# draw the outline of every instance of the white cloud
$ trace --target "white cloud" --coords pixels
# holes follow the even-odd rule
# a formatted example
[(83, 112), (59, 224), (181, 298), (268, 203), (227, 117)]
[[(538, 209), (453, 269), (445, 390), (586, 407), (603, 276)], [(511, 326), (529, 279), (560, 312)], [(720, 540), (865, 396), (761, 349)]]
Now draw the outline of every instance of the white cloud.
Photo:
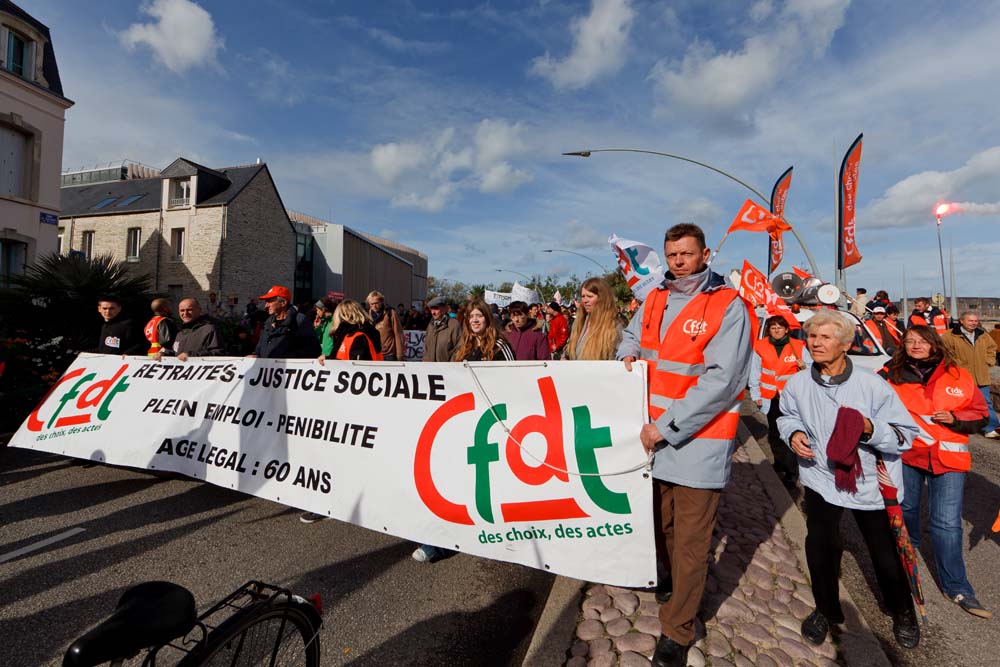
[[(951, 171), (925, 171), (905, 178), (886, 190), (885, 194), (860, 214), (860, 219), (866, 221), (872, 228), (903, 227), (925, 224), (932, 218), (935, 205), (941, 202), (990, 196), (995, 196), (995, 184), (1000, 178), (1000, 146), (995, 146), (972, 156), (963, 166)], [(965, 204), (965, 212), (971, 214), (989, 214), (991, 210), (989, 206)]]
[(147, 45), (152, 51), (155, 59), (175, 73), (180, 74), (195, 66), (209, 66), (218, 67), (217, 51), (223, 47), (223, 40), (217, 33), (211, 14), (191, 0), (153, 0), (140, 6), (141, 12), (151, 17), (153, 22), (133, 24), (119, 35), (121, 43), (131, 51), (140, 45)]
[(425, 196), (415, 193), (409, 193), (393, 197), (390, 204), (395, 208), (413, 208), (432, 213), (440, 212), (457, 194), (457, 184), (450, 181), (438, 185), (431, 194)]
[(478, 170), (485, 170), (524, 151), (525, 147), (520, 137), (522, 129), (519, 124), (512, 125), (503, 120), (483, 119), (476, 129), (474, 141), (475, 147), (475, 162)]
[(752, 20), (756, 22), (760, 22), (768, 18), (774, 11), (773, 0), (759, 0), (750, 7), (749, 13)]
[(428, 158), (427, 149), (422, 145), (415, 143), (389, 143), (377, 145), (371, 151), (371, 164), (376, 173), (388, 184), (394, 183), (404, 174), (416, 169), (424, 164)]
[(503, 162), (489, 168), (482, 176), (479, 191), (489, 193), (498, 192), (508, 192), (531, 180), (531, 175), (524, 171), (512, 168), (508, 162)]
[(439, 42), (430, 42), (415, 40), (409, 40), (401, 38), (385, 30), (377, 28), (368, 28), (367, 33), (371, 38), (385, 47), (393, 51), (414, 53), (419, 54), (426, 54), (444, 51), (450, 48), (447, 43)]
[(618, 71), (625, 62), (625, 55), (629, 34), (635, 13), (629, 0), (592, 0), (591, 11), (587, 16), (574, 18), (569, 26), (573, 37), (573, 44), (569, 55), (562, 59), (553, 58), (548, 52), (533, 61), (531, 72), (550, 81), (555, 88), (562, 90), (571, 90), (585, 87), (600, 77)]
[[(808, 56), (818, 58), (827, 50), (833, 35), (843, 23), (849, 0), (788, 0), (779, 16), (772, 20), (763, 31), (747, 38), (739, 50), (719, 51), (713, 44), (696, 40), (690, 45), (681, 62), (658, 61), (650, 73), (659, 102), (656, 111), (661, 114), (680, 113), (698, 122), (744, 129), (752, 126), (757, 105)], [(765, 9), (757, 4), (751, 10), (751, 16), (762, 15)]]
[(565, 226), (566, 228), (565, 234), (559, 237), (559, 243), (567, 248), (576, 249), (583, 249), (603, 247), (608, 247), (607, 240), (609, 235), (606, 233), (599, 232), (592, 227), (574, 219), (568, 221)]
[(681, 205), (678, 211), (675, 221), (678, 223), (685, 222), (689, 222), (705, 226), (712, 224), (717, 224), (724, 221), (724, 214), (722, 210), (719, 206), (705, 198), (696, 198)]
[(297, 105), (305, 99), (305, 95), (297, 78), (288, 61), (277, 55), (265, 49), (259, 49), (255, 58), (242, 60), (250, 60), (257, 75), (248, 83), (256, 96), (263, 101), (290, 107)]

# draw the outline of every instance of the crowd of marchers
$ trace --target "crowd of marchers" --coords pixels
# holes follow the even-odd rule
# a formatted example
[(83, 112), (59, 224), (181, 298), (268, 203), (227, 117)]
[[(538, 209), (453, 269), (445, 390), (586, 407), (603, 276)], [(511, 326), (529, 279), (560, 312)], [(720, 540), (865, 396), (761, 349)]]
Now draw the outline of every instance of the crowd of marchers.
[[(864, 537), (898, 645), (915, 648), (921, 638), (905, 551), (923, 539), (920, 505), (928, 497), (931, 520), (928, 526), (942, 592), (963, 610), (986, 619), (992, 614), (979, 602), (965, 572), (962, 541), (962, 509), (965, 476), (971, 467), (970, 434), (1000, 437), (990, 395), (989, 368), (996, 364), (997, 331), (985, 334), (976, 312), (963, 312), (956, 322), (921, 298), (905, 323), (883, 290), (870, 300), (862, 292), (852, 302), (868, 331), (892, 357), (878, 374), (854, 366), (848, 355), (862, 325), (833, 310), (817, 310), (799, 330), (782, 316), (769, 317), (759, 329), (754, 308), (708, 266), (710, 251), (700, 227), (680, 223), (665, 233), (666, 278), (627, 319), (604, 278), (587, 278), (573, 307), (515, 302), (503, 309), (474, 298), (456, 308), (439, 297), (426, 302), (426, 313), (388, 306), (382, 294), (372, 290), (364, 304), (348, 299), (337, 303), (317, 302), (311, 314), (292, 305), (288, 288), (276, 286), (260, 297), (266, 313), (246, 343), (248, 357), (389, 361), (404, 359), (403, 327), (425, 329), (423, 361), (436, 362), (539, 360), (620, 360), (628, 369), (639, 360), (648, 364), (648, 421), (636, 435), (652, 459), (660, 635), (652, 660), (658, 667), (686, 665), (706, 581), (711, 544), (722, 490), (729, 481), (740, 410), (747, 394), (767, 416), (775, 466), (788, 484), (802, 484), (807, 525), (805, 551), (816, 609), (802, 622), (801, 636), (819, 645), (845, 621), (839, 600), (839, 573), (843, 547), (838, 521), (848, 509)], [(98, 349), (106, 353), (188, 357), (223, 354), (227, 348), (216, 321), (193, 298), (180, 301), (176, 323), (168, 301), (153, 301), (153, 316), (140, 334), (110, 296), (98, 304), (105, 321)], [(441, 561), (452, 553), (442, 547), (421, 544), (412, 557), (423, 562)], [(900, 510), (906, 531), (891, 518)], [(325, 518), (306, 513), (306, 523)]]

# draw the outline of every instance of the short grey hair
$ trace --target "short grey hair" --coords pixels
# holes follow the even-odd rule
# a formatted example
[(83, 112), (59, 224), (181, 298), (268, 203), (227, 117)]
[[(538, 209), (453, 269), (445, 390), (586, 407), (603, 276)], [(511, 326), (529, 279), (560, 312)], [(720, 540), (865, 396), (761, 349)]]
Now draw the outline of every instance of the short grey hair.
[(803, 324), (806, 334), (810, 333), (812, 329), (827, 325), (832, 325), (836, 327), (837, 334), (836, 337), (842, 344), (849, 345), (853, 343), (855, 335), (855, 324), (850, 321), (847, 317), (835, 311), (824, 310), (816, 313)]
[(968, 316), (973, 316), (980, 317), (979, 312), (972, 310), (967, 310), (962, 312), (959, 319), (964, 320)]

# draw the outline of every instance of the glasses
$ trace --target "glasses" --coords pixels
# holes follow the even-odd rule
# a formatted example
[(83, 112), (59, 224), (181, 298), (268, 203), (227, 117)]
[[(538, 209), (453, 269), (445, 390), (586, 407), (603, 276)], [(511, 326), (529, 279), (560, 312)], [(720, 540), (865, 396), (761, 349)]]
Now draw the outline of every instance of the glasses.
[(921, 339), (908, 339), (904, 341), (904, 346), (909, 347), (930, 347), (930, 343), (927, 342)]

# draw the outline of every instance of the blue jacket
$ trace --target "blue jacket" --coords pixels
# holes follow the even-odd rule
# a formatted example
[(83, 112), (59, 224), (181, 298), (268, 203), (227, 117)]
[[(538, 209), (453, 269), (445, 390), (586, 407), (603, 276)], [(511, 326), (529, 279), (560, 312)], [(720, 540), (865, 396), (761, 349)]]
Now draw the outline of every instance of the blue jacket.
[[(846, 370), (842, 375), (831, 377), (820, 376), (816, 364), (790, 378), (781, 394), (780, 405), (782, 416), (777, 420), (781, 437), (787, 444), (795, 431), (805, 432), (815, 459), (798, 458), (801, 483), (821, 495), (828, 503), (847, 508), (869, 510), (885, 508), (877, 482), (875, 450), (881, 454), (891, 478), (899, 492), (898, 499), (902, 502), (903, 490), (901, 452), (910, 448), (912, 441), (919, 433), (918, 427), (892, 387), (878, 375), (863, 369), (854, 369), (848, 356)], [(858, 445), (863, 475), (857, 481), (857, 492), (852, 494), (836, 488), (833, 468), (826, 457), (826, 446), (833, 431), (839, 406), (853, 407), (871, 421), (874, 428), (870, 441)]]

